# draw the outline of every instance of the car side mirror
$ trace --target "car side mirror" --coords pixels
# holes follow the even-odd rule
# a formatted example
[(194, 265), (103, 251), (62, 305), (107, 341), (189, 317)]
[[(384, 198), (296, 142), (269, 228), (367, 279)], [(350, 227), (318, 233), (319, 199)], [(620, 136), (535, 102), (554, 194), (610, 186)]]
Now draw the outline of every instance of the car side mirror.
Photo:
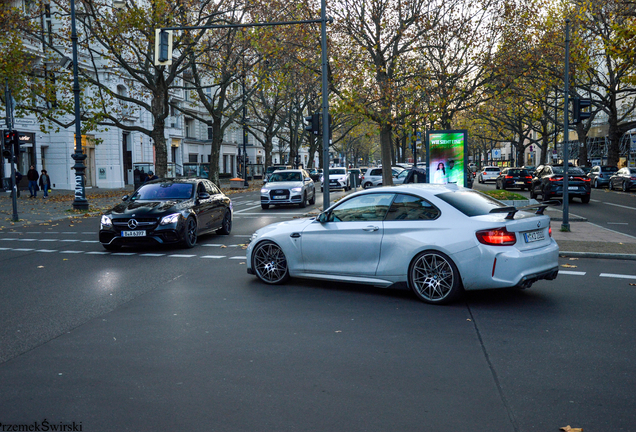
[(317, 219), (321, 224), (325, 223), (329, 221), (329, 214), (325, 212), (324, 212), (320, 214), (319, 215)]
[(200, 200), (206, 200), (210, 198), (210, 195), (206, 192), (202, 192), (198, 194), (197, 197)]
[(122, 197), (122, 201), (125, 201), (129, 199), (129, 195), (125, 195)]
[(308, 177), (306, 178), (305, 179), (306, 182), (310, 182), (313, 180), (309, 177)]

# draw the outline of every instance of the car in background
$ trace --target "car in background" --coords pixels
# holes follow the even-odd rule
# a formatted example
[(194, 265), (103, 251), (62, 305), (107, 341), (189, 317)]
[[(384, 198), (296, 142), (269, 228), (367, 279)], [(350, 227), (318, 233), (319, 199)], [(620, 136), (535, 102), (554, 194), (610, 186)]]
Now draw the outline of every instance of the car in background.
[[(541, 196), (544, 201), (556, 197), (563, 197), (563, 189), (564, 169), (563, 165), (542, 165), (537, 170), (532, 180), (532, 184), (530, 188), (530, 197), (534, 199)], [(580, 198), (583, 203), (589, 203), (591, 194), (591, 189), (590, 180), (579, 167), (568, 166), (568, 191), (569, 199)]]
[(292, 166), (282, 165), (272, 165), (267, 168), (263, 177), (263, 183), (267, 183), (269, 180), (269, 178), (273, 172), (280, 170), (292, 169)]
[(158, 245), (179, 243), (188, 248), (195, 247), (199, 235), (211, 232), (227, 235), (231, 232), (233, 216), (232, 202), (216, 185), (207, 179), (197, 178), (185, 178), (181, 179), (159, 179), (146, 183), (140, 187), (130, 196), (124, 196), (121, 203), (104, 213), (101, 217), (99, 235), (99, 241), (105, 249), (112, 251), (117, 250), (124, 246)]
[(620, 189), (625, 192), (626, 192), (633, 188), (636, 188), (636, 168), (624, 167), (617, 171), (614, 175), (610, 177), (608, 186), (610, 190), (616, 190)]
[(478, 183), (484, 183), (490, 181), (496, 181), (496, 179), (500, 174), (500, 168), (495, 166), (486, 166), (479, 172), (478, 177)]
[(608, 186), (610, 177), (618, 171), (618, 167), (614, 166), (604, 165), (597, 165), (592, 167), (587, 176), (591, 181), (592, 186), (595, 188), (600, 188), (604, 186)]
[(261, 193), (260, 200), (262, 209), (266, 210), (272, 205), (295, 204), (302, 208), (307, 206), (315, 204), (315, 186), (313, 181), (309, 175), (305, 170), (299, 169), (294, 170), (290, 169), (276, 171), (270, 175), (269, 182), (261, 188)]
[(313, 168), (309, 170), (308, 173), (311, 179), (315, 182), (316, 182), (320, 181), (320, 177), (322, 174), (322, 170), (316, 169), (317, 168)]
[[(362, 177), (362, 187), (366, 189), (370, 187), (377, 186), (382, 186), (382, 168), (370, 168)], [(401, 172), (406, 171), (400, 167), (392, 167), (392, 175), (395, 179)]]
[(545, 205), (535, 212), (520, 211), (479, 192), (452, 184), (409, 184), (390, 188), (370, 189), (351, 194), (315, 217), (271, 224), (255, 232), (246, 251), (247, 272), (254, 275), (267, 284), (279, 284), (291, 277), (316, 279), (340, 283), (345, 282), (387, 287), (406, 283), (421, 301), (436, 304), (448, 303), (458, 298), (464, 290), (518, 287), (527, 288), (539, 280), (557, 278), (559, 246), (551, 236), (550, 218), (542, 213)]
[(507, 167), (502, 170), (500, 175), (496, 178), (496, 189), (508, 189), (517, 188), (521, 190), (530, 189), (532, 182), (532, 177), (527, 169), (515, 167)]
[[(351, 188), (349, 176), (347, 168), (341, 167), (334, 167), (329, 169), (329, 180), (328, 178), (329, 189), (342, 189), (346, 191), (350, 190)], [(324, 172), (321, 178), (321, 191), (324, 191), (325, 183), (324, 176)]]

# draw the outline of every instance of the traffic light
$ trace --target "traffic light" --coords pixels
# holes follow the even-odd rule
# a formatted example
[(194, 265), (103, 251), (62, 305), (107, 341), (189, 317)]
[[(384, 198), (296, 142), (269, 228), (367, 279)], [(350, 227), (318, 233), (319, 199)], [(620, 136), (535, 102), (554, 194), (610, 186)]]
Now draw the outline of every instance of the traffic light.
[(11, 131), (5, 130), (3, 133), (3, 156), (9, 160), (11, 156), (11, 148), (13, 145), (13, 153), (16, 158), (19, 154), (19, 139), (17, 131)]
[(576, 124), (581, 123), (585, 119), (590, 118), (591, 114), (591, 100), (587, 99), (573, 98), (573, 123)]
[(172, 62), (172, 30), (165, 30), (155, 29), (155, 65), (170, 65)]
[(320, 129), (320, 114), (316, 113), (310, 116), (306, 116), (304, 119), (306, 123), (309, 123), (305, 126), (305, 130), (316, 135), (320, 135), (321, 130)]

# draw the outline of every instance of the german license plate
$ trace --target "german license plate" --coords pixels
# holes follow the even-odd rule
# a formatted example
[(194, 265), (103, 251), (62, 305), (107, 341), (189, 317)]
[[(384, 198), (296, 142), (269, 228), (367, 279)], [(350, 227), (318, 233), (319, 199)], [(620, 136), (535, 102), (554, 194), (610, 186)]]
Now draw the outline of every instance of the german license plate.
[(122, 237), (141, 237), (146, 236), (146, 231), (144, 230), (138, 230), (134, 231), (122, 231), (121, 233)]
[(545, 235), (543, 230), (540, 230), (536, 231), (528, 232), (524, 233), (524, 237), (527, 244), (528, 243), (543, 240), (545, 239)]
[(514, 183), (517, 185), (522, 185), (525, 183), (523, 182), (518, 181)]
[(569, 185), (568, 190), (572, 190), (574, 191), (578, 190), (578, 187), (576, 186), (570, 186)]
[(273, 197), (275, 198), (273, 199), (284, 199), (287, 197), (283, 195), (277, 195)]

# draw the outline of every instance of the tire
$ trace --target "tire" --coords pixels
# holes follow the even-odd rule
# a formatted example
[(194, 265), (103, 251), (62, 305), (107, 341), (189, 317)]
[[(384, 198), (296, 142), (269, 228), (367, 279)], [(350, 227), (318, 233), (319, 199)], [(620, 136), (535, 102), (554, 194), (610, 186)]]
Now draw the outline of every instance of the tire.
[(612, 191), (614, 190), (612, 181), (610, 180), (608, 184), (608, 188), (611, 192)]
[(594, 181), (594, 187), (595, 189), (599, 189), (598, 181), (596, 178)]
[(367, 189), (372, 186), (372, 183), (368, 182), (366, 182), (363, 186), (364, 189)]
[(224, 235), (229, 235), (231, 231), (232, 227), (232, 224), (231, 215), (230, 211), (226, 211), (226, 212), (223, 219), (221, 228), (216, 231), (217, 234)]
[(316, 198), (315, 194), (315, 190), (314, 192), (311, 199), (309, 201), (309, 205), (314, 205), (315, 203)]
[(499, 190), (502, 188), (499, 186), (499, 182), (496, 181), (495, 183), (495, 187), (498, 191)]
[(624, 182), (622, 184), (622, 191), (624, 192), (628, 192), (629, 188), (628, 189), (627, 184), (628, 183)]
[(106, 250), (111, 251), (117, 251), (121, 249), (121, 246), (119, 245), (106, 244), (102, 244), (102, 245)]
[(530, 198), (532, 199), (536, 199), (536, 196), (534, 192), (534, 188), (532, 187), (529, 188), (530, 194)]
[(300, 208), (305, 208), (307, 204), (307, 198), (306, 191), (303, 195), (301, 203), (299, 205)]
[(433, 304), (446, 304), (451, 302), (459, 297), (462, 291), (459, 272), (456, 266), (448, 256), (440, 252), (429, 250), (420, 253), (413, 259), (409, 267), (408, 276), (408, 284), (418, 298), (422, 301)]
[(261, 206), (262, 210), (266, 210), (269, 209), (269, 204), (261, 204)]
[(281, 284), (289, 278), (289, 272), (286, 258), (282, 250), (276, 243), (269, 241), (265, 241), (258, 244), (254, 249), (252, 253), (252, 268), (256, 276), (263, 282), (267, 284)]
[(182, 241), (183, 246), (186, 248), (193, 248), (196, 244), (198, 236), (198, 228), (196, 219), (190, 215), (185, 223), (185, 229), (184, 238)]
[(589, 203), (590, 201), (590, 195), (588, 195), (581, 197), (582, 204), (583, 203)]

